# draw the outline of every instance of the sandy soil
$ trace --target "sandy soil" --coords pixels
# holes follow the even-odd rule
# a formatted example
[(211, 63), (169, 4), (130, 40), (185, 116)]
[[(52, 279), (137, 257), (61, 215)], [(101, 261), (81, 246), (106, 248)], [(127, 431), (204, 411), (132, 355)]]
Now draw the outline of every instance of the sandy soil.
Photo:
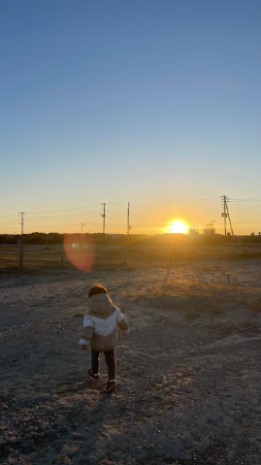
[[(0, 274), (1, 305), (0, 334), (1, 413), (0, 464), (27, 465), (85, 465), (194, 464), (261, 465), (261, 388), (260, 383), (261, 347), (260, 325), (261, 307), (261, 268), (259, 261), (205, 261), (191, 264), (179, 263), (170, 266), (162, 265), (134, 269), (127, 267), (111, 269), (96, 269), (89, 275), (70, 269), (47, 273)], [(120, 337), (117, 350), (118, 390), (111, 395), (105, 394), (103, 388), (106, 381), (106, 369), (102, 360), (103, 378), (96, 383), (86, 378), (90, 363), (90, 354), (78, 349), (78, 339), (87, 302), (87, 289), (96, 281), (103, 282), (109, 289), (112, 297), (129, 319), (131, 329), (129, 335)]]

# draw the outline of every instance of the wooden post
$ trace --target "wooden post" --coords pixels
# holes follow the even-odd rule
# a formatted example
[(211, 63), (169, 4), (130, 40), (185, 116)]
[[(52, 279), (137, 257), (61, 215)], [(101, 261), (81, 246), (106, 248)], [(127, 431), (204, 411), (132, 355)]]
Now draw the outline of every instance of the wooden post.
[(23, 265), (24, 253), (24, 249), (23, 238), (21, 238), (23, 237), (19, 238), (18, 242), (18, 246), (19, 262), (19, 266), (22, 267)]

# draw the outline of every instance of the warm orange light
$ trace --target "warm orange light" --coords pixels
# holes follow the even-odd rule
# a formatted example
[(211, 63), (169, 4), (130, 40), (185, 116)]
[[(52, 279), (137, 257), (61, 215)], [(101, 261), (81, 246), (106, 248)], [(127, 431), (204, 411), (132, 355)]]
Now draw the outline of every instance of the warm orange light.
[(174, 220), (170, 222), (166, 228), (166, 232), (168, 233), (179, 234), (187, 234), (189, 229), (187, 224), (182, 220)]

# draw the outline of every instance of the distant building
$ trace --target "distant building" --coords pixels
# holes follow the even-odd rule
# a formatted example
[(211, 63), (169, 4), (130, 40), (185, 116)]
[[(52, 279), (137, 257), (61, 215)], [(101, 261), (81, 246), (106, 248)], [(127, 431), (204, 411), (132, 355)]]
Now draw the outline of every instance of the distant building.
[(213, 224), (214, 223), (210, 223), (206, 224), (206, 225), (204, 229), (204, 235), (214, 235), (215, 233), (215, 228)]
[(189, 229), (189, 234), (194, 236), (199, 235), (198, 229), (197, 225), (192, 225)]

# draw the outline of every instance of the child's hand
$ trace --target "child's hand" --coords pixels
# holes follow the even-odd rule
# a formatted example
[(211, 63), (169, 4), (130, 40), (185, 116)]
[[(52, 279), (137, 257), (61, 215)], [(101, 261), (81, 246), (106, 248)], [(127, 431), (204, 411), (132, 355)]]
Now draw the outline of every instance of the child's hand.
[(89, 349), (90, 345), (89, 346), (89, 341), (83, 338), (82, 337), (79, 341), (79, 345), (82, 350), (86, 350)]
[(80, 347), (82, 350), (86, 350), (90, 347), (86, 344), (82, 345), (80, 345)]
[(120, 331), (120, 334), (124, 336), (125, 335), (129, 334), (129, 329), (122, 331)]

